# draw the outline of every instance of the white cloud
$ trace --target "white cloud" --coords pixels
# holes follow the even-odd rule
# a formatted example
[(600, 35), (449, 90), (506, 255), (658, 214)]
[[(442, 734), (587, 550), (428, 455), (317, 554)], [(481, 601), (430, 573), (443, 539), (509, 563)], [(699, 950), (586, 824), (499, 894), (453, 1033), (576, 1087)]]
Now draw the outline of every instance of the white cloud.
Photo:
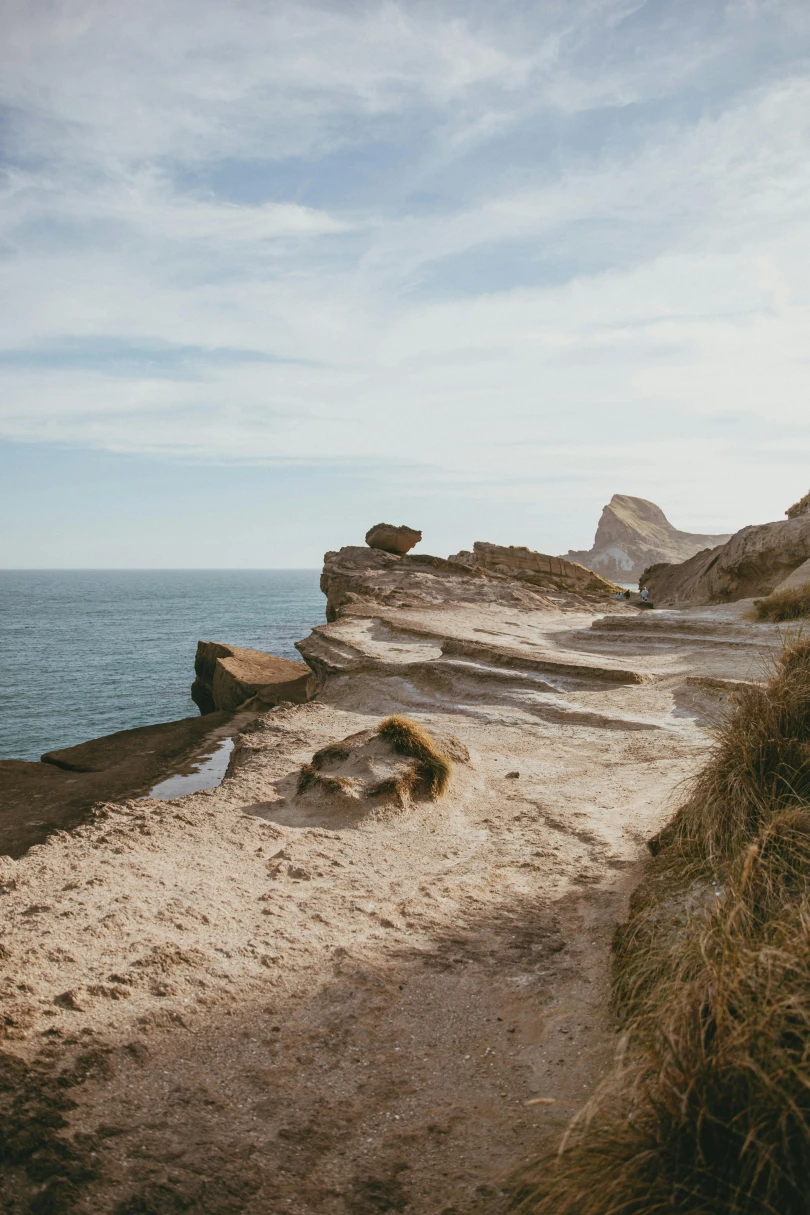
[[(518, 6), (496, 26), (485, 10), (382, 4), (329, 6), (174, 1), (135, 6), (55, 0), (48, 15), (21, 4), (10, 18), (3, 89), (15, 142), (0, 204), (2, 292), (13, 304), (0, 321), (0, 435), (26, 441), (50, 440), (186, 459), (367, 462), (391, 469), (405, 463), (412, 486), (523, 499), (545, 477), (615, 481), (649, 495), (657, 482), (721, 526), (759, 497), (762, 510), (784, 490), (780, 461), (804, 457), (809, 365), (805, 351), (810, 293), (803, 270), (810, 252), (809, 81), (801, 55), (808, 24), (801, 6), (752, 2), (683, 7), (678, 27), (643, 24), (650, 7), (639, 3), (551, 4), (531, 21)], [(774, 32), (773, 61), (752, 59), (742, 79), (734, 73), (738, 52), (755, 44), (765, 21)], [(234, 187), (251, 167), (261, 174), (254, 198)], [(738, 472), (756, 460), (761, 474), (753, 491)], [(352, 174), (367, 173), (368, 191), (355, 189)]]

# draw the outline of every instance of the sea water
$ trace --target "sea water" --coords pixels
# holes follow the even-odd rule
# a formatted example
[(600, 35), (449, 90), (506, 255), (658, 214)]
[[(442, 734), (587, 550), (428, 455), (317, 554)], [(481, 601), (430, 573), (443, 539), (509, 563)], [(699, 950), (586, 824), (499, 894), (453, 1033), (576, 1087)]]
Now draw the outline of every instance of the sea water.
[(44, 751), (66, 747), (119, 730), (196, 715), (198, 710), (189, 696), (198, 639), (218, 641), (299, 659), (293, 644), (326, 619), (317, 570), (269, 570), (265, 571), (0, 571), (0, 758), (38, 759)]

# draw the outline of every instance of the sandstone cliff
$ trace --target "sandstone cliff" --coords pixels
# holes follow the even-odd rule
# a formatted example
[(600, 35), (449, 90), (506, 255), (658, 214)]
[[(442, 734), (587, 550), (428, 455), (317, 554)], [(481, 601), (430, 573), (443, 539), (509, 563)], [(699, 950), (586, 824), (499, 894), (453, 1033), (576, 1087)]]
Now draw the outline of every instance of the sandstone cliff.
[(637, 580), (646, 568), (659, 562), (682, 562), (704, 549), (715, 547), (731, 539), (729, 534), (692, 534), (674, 528), (659, 507), (650, 501), (627, 495), (615, 494), (603, 510), (597, 529), (593, 546), (589, 551), (568, 551), (567, 560), (579, 563), (607, 577), (629, 581)]
[(657, 606), (687, 606), (729, 602), (750, 597), (768, 595), (810, 560), (810, 514), (801, 514), (786, 520), (743, 528), (724, 545), (701, 552), (681, 564), (653, 564), (642, 576)]

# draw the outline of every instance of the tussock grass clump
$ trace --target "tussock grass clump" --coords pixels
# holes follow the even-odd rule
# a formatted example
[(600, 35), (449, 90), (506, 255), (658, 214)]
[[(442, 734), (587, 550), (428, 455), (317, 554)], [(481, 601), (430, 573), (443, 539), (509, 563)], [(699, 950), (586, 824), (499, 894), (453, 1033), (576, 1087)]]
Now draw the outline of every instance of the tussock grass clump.
[(717, 738), (714, 754), (692, 785), (684, 805), (661, 837), (646, 880), (633, 896), (630, 918), (617, 935), (614, 976), (616, 1003), (623, 1030), (619, 1060), (612, 1076), (568, 1131), (559, 1154), (523, 1175), (512, 1208), (541, 1215), (802, 1215), (810, 1211), (810, 809), (810, 644), (800, 641), (784, 649), (768, 686), (744, 690)]
[(304, 764), (300, 770), (297, 782), (297, 793), (301, 794), (312, 787), (318, 787), (325, 791), (341, 794), (352, 789), (353, 783), (350, 778), (343, 776), (334, 776), (322, 773), (312, 764)]
[(382, 721), (377, 731), (381, 738), (385, 738), (397, 753), (413, 758), (416, 762), (421, 785), (429, 798), (436, 799), (446, 791), (452, 775), (452, 763), (449, 757), (442, 751), (433, 737), (421, 726), (406, 716), (392, 715)]
[(765, 621), (789, 621), (810, 617), (810, 583), (796, 587), (774, 592), (769, 596), (754, 600), (753, 610), (755, 619)]

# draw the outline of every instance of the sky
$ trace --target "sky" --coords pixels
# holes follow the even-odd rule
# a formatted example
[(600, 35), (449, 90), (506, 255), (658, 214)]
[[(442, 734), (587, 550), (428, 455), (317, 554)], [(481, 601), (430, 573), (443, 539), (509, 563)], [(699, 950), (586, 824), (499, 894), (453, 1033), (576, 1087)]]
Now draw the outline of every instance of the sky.
[(423, 529), (422, 550), (445, 555), (481, 539), (559, 553), (590, 546), (601, 509), (615, 491), (650, 498), (682, 529), (716, 533), (777, 518), (810, 487), (810, 11), (807, 0), (523, 0), (306, 3), (299, 0), (0, 0), (0, 567), (318, 567), (325, 550), (362, 542), (366, 529), (382, 519)]

